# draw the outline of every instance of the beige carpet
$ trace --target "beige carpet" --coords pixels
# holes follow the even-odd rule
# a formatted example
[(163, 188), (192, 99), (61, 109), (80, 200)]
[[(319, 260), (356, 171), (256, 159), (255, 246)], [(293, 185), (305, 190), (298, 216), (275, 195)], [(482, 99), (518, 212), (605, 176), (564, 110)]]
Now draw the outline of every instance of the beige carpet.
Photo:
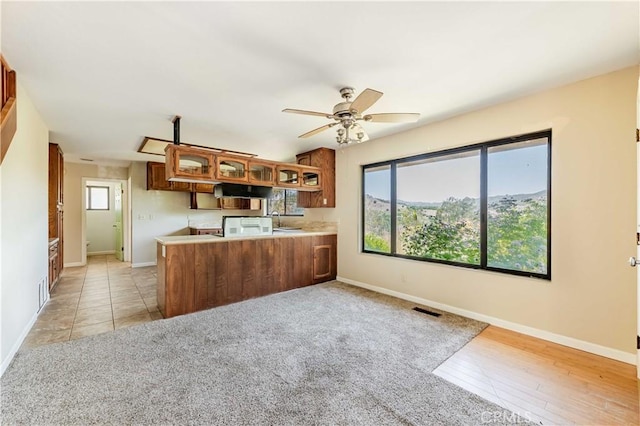
[(1, 380), (1, 424), (75, 425), (98, 424), (271, 424), (275, 425), (326, 424), (384, 424), (459, 425), (482, 424), (488, 413), (504, 412), (503, 409), (449, 383), (431, 373), (438, 365), (482, 330), (485, 324), (446, 313), (438, 318), (413, 311), (414, 304), (335, 282), (330, 282), (167, 320), (162, 320), (101, 335), (20, 352)]

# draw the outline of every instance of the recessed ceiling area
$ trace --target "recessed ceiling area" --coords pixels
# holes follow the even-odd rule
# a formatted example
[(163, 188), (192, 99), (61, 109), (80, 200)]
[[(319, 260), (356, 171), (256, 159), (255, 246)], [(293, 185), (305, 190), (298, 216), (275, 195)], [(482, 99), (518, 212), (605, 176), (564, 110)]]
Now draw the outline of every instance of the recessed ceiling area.
[(2, 2), (2, 52), (50, 129), (50, 141), (61, 144), (67, 160), (86, 158), (101, 161), (156, 161), (158, 157), (137, 152), (145, 136), (172, 140), (172, 116), (182, 115), (182, 141), (192, 144), (253, 153), (276, 161), (292, 161), (297, 153), (323, 146), (337, 148), (333, 129), (303, 140), (296, 136), (327, 123), (322, 118), (281, 113), (287, 106), (322, 112), (334, 106), (339, 88), (351, 85), (358, 93), (370, 87), (386, 94), (366, 113), (395, 112), (420, 112), (420, 121), (411, 124), (363, 123), (371, 140), (479, 108), (637, 64), (639, 38), (637, 2), (289, 2)]

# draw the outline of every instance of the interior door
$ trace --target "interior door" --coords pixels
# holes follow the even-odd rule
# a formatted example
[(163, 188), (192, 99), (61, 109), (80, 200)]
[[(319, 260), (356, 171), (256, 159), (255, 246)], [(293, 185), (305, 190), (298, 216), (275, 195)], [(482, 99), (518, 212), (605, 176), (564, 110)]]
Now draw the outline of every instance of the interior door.
[(123, 225), (122, 198), (123, 192), (121, 183), (116, 183), (114, 189), (114, 205), (115, 221), (114, 225), (115, 231), (115, 239), (116, 243), (115, 248), (115, 257), (120, 261), (124, 261), (124, 256), (123, 249), (124, 251), (123, 240)]

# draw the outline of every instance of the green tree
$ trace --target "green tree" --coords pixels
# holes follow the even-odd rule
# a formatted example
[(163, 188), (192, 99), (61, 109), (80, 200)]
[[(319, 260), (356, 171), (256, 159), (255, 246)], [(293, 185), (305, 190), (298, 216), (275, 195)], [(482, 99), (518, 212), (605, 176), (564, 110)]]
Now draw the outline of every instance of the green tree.
[(489, 266), (532, 272), (547, 273), (547, 208), (546, 199), (542, 200), (526, 199), (519, 203), (513, 197), (505, 197), (490, 206), (487, 236), (487, 261)]
[(366, 250), (368, 250), (389, 253), (390, 251), (390, 247), (388, 241), (377, 235), (371, 234), (366, 234), (364, 240), (364, 245)]
[(450, 197), (442, 203), (434, 215), (424, 223), (405, 226), (401, 235), (402, 239), (402, 246), (406, 254), (414, 256), (436, 259), (478, 264), (480, 259), (479, 252), (479, 225), (478, 214), (474, 200), (469, 198), (461, 199)]

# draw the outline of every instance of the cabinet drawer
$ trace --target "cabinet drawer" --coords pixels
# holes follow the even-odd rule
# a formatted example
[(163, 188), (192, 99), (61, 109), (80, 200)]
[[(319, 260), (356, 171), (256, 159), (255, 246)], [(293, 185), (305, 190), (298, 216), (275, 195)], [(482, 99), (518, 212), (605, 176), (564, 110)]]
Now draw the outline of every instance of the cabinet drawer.
[(49, 247), (49, 256), (50, 258), (58, 254), (58, 243), (55, 243), (50, 246)]

